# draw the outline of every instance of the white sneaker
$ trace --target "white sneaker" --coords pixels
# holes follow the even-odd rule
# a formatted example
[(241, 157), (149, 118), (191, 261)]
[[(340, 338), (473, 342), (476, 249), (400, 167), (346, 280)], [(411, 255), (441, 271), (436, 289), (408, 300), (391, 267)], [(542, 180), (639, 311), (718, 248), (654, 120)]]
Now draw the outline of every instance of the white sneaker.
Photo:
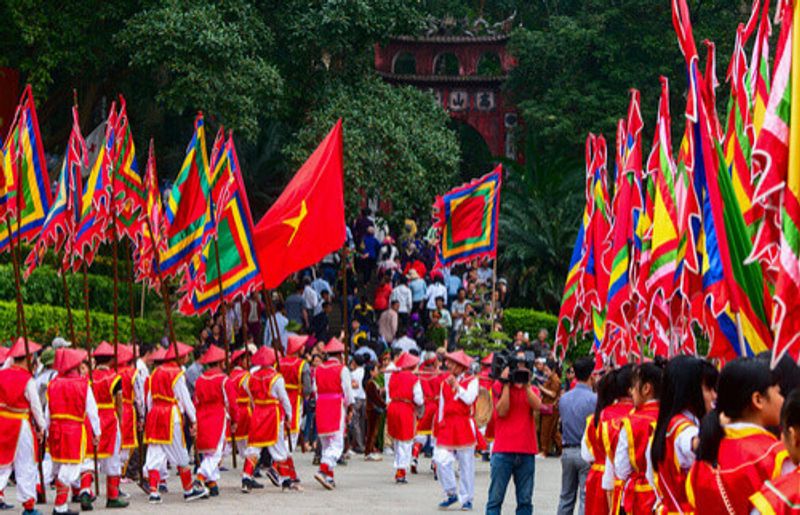
[(394, 454), (394, 452), (392, 448), (385, 448), (383, 453), (389, 456), (393, 456)]

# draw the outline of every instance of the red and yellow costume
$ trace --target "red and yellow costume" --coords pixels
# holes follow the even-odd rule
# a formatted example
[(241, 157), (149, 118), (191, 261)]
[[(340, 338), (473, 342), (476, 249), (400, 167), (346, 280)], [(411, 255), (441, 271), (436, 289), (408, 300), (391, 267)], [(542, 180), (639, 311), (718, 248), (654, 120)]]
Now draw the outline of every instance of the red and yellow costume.
[(628, 460), (632, 470), (626, 480), (623, 489), (623, 506), (626, 513), (635, 515), (640, 514), (651, 514), (656, 501), (656, 496), (646, 477), (648, 444), (655, 427), (658, 415), (659, 405), (658, 401), (648, 401), (634, 410), (628, 417), (622, 419), (624, 427), (620, 434), (620, 438), (627, 438)]
[(300, 427), (301, 412), (303, 403), (303, 394), (302, 377), (303, 371), (307, 364), (303, 359), (297, 356), (288, 355), (279, 360), (279, 370), (284, 379), (285, 385), (292, 409), (292, 420), (290, 428), (290, 432), (293, 434), (299, 433)]
[(138, 419), (135, 404), (136, 401), (135, 384), (137, 378), (138, 372), (134, 367), (127, 365), (125, 366), (120, 366), (118, 372), (120, 378), (122, 391), (122, 403), (121, 438), (121, 445), (122, 449), (132, 449), (138, 446), (137, 425)]
[(237, 403), (232, 401), (236, 398), (236, 391), (234, 385), (218, 366), (204, 371), (195, 384), (195, 404), (197, 412), (197, 436), (195, 445), (199, 453), (213, 453), (217, 448), (223, 435), (229, 434), (228, 416), (232, 422), (237, 422)]
[(344, 393), (342, 388), (341, 375), (343, 366), (339, 361), (329, 360), (318, 366), (315, 370), (315, 380), (317, 392), (316, 419), (318, 434), (325, 435), (339, 432), (343, 430), (343, 409)]
[(237, 426), (234, 437), (237, 442), (246, 442), (249, 434), (251, 417), (252, 417), (252, 410), (250, 394), (247, 388), (247, 383), (250, 377), (249, 372), (243, 368), (237, 366), (231, 370), (230, 378), (236, 392), (237, 416)]
[(764, 428), (750, 424), (735, 423), (724, 427), (725, 434), (720, 443), (718, 454), (718, 465), (716, 469), (704, 461), (697, 460), (689, 471), (686, 488), (689, 502), (697, 513), (730, 513), (750, 513), (750, 496), (761, 490), (764, 481), (777, 479), (781, 475), (784, 462), (788, 459), (788, 455), (782, 443)]
[(65, 377), (58, 375), (50, 384), (48, 388), (48, 408), (50, 415), (50, 424), (48, 430), (48, 446), (53, 463), (81, 464), (86, 457), (88, 437), (85, 424), (87, 392), (89, 388), (88, 378), (79, 376)]
[(152, 400), (152, 404), (147, 415), (145, 427), (145, 444), (171, 444), (175, 437), (183, 438), (183, 435), (173, 435), (173, 412), (181, 413), (177, 407), (178, 402), (174, 395), (174, 385), (184, 373), (182, 369), (176, 363), (168, 362), (157, 367), (148, 379), (148, 391)]
[(602, 477), (605, 470), (606, 454), (602, 436), (602, 424), (594, 424), (595, 415), (591, 415), (587, 418), (586, 425), (586, 429), (584, 435), (584, 444), (593, 458), (585, 483), (586, 494), (585, 503), (585, 515), (605, 515), (609, 514), (608, 500), (602, 488)]
[[(621, 399), (601, 411), (601, 419), (603, 442), (607, 459), (608, 461), (613, 459), (618, 441), (620, 431), (623, 423), (622, 420), (633, 410), (633, 405), (631, 399)], [(618, 513), (621, 506), (621, 500), (623, 488), (623, 481), (613, 478), (613, 486), (612, 505), (610, 508), (612, 513)], [(609, 474), (610, 470), (605, 470), (603, 474)]]
[(390, 401), (387, 411), (387, 429), (390, 436), (396, 441), (411, 441), (416, 433), (416, 418), (414, 404), (414, 388), (419, 380), (413, 372), (406, 370), (400, 370), (391, 374), (389, 385)]
[(282, 410), (279, 400), (272, 395), (272, 387), (281, 376), (273, 367), (262, 367), (250, 376), (248, 383), (248, 388), (252, 397), (254, 407), (250, 423), (250, 429), (248, 437), (248, 446), (259, 448), (271, 446), (278, 442), (279, 428), (283, 418)]
[[(473, 415), (473, 405), (468, 405), (456, 398), (457, 390), (442, 382), (440, 388), (441, 410), (435, 428), (435, 434), (438, 447), (453, 448), (474, 447), (477, 441)], [(458, 385), (465, 390), (476, 377), (469, 374), (463, 374), (458, 380)]]
[(11, 466), (14, 462), (18, 442), (23, 425), (27, 424), (33, 433), (30, 417), (30, 404), (25, 396), (25, 390), (28, 382), (33, 377), (27, 369), (17, 366), (13, 366), (4, 370), (0, 370), (0, 467)]
[(675, 450), (675, 440), (686, 429), (696, 425), (694, 421), (683, 414), (677, 414), (671, 419), (667, 428), (665, 447), (664, 460), (653, 473), (656, 492), (661, 502), (659, 513), (663, 515), (682, 512), (687, 514), (693, 511), (686, 494), (686, 483), (688, 471), (680, 466)]
[(796, 468), (793, 472), (780, 477), (774, 480), (766, 480), (760, 491), (753, 494), (749, 499), (757, 512), (763, 515), (794, 515), (800, 512), (800, 468)]
[(117, 416), (114, 391), (119, 385), (121, 378), (113, 369), (102, 368), (93, 370), (91, 384), (93, 393), (97, 404), (101, 427), (100, 441), (97, 450), (97, 458), (102, 459), (109, 458), (115, 454), (115, 448), (118, 435), (119, 423)]

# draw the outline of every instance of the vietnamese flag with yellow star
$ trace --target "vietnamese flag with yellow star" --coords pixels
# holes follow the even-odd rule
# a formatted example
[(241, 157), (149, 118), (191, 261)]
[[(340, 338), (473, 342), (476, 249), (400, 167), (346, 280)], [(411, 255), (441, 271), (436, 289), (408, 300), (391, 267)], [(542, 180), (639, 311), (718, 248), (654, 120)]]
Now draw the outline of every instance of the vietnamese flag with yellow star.
[(342, 123), (341, 118), (329, 133), (298, 171), (277, 200), (255, 227), (253, 237), (265, 288), (276, 288), (291, 274), (316, 263), (329, 253), (341, 249), (346, 237), (343, 189), (343, 164)]

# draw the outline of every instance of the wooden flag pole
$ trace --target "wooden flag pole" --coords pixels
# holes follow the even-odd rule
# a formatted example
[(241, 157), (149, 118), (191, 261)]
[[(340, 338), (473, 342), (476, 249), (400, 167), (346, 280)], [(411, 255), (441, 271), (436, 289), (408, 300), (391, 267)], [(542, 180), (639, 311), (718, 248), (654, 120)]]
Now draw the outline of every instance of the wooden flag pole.
[[(276, 361), (275, 366), (278, 371), (280, 367), (280, 358), (286, 355), (283, 347), (276, 315), (277, 313), (269, 291), (265, 287), (263, 291), (267, 308), (267, 323), (270, 324), (271, 344), (276, 355)], [(284, 430), (286, 434), (288, 443), (289, 454), (294, 453), (291, 434), (291, 428), (284, 422)]]
[(135, 319), (136, 314), (135, 310), (134, 291), (134, 272), (133, 253), (134, 251), (132, 242), (130, 244), (130, 258), (128, 261), (129, 265), (128, 286), (129, 307), (130, 315), (130, 322), (131, 326), (130, 333), (130, 340), (133, 346), (134, 356), (136, 356), (136, 339), (137, 337)]
[[(89, 304), (89, 291), (87, 266), (85, 261), (82, 266), (84, 294), (84, 300), (86, 331), (85, 347), (87, 352), (87, 359), (89, 371), (89, 380), (91, 381), (93, 374), (92, 352), (91, 333), (91, 326)], [(95, 482), (95, 491), (99, 493), (99, 481), (98, 464), (97, 445), (93, 443), (94, 476)], [(98, 435), (93, 435), (93, 439), (97, 436)]]
[(348, 283), (347, 279), (348, 275), (348, 259), (349, 249), (345, 246), (342, 251), (342, 256), (343, 288), (341, 300), (342, 304), (344, 332), (345, 344), (345, 362), (350, 354), (350, 329), (348, 303), (349, 298), (348, 293)]
[(168, 286), (161, 270), (160, 257), (160, 251), (154, 235), (152, 224), (149, 216), (145, 216), (146, 222), (155, 246), (154, 251), (154, 255), (156, 272), (160, 285), (161, 295), (164, 303), (165, 313), (170, 341), (174, 348), (175, 355), (178, 356), (177, 342), (172, 319), (171, 304)]
[[(115, 210), (113, 195), (111, 208), (112, 216), (112, 228), (111, 232), (112, 244), (113, 289), (113, 339), (115, 372), (118, 372), (118, 339), (119, 326), (118, 319), (119, 289), (118, 258), (118, 235), (116, 226), (117, 218)], [(112, 193), (114, 180), (112, 178)]]
[(66, 276), (66, 269), (62, 266), (61, 274), (62, 286), (64, 293), (65, 306), (67, 311), (68, 323), (68, 328), (71, 342), (75, 345), (76, 341), (74, 326), (73, 315), (71, 308), (70, 291)]
[[(21, 276), (20, 271), (18, 249), (14, 242), (10, 225), (7, 221), (6, 225), (9, 244), (9, 248), (12, 258), (12, 264), (14, 273), (16, 302), (18, 319), (18, 328), (21, 332), (23, 340), (26, 356), (26, 365), (30, 374), (33, 375), (35, 371), (29, 347), (27, 328), (24, 312), (24, 302), (22, 297), (21, 284)], [(43, 471), (42, 460), (38, 459), (38, 471), (43, 500), (46, 502), (46, 488)], [(20, 235), (20, 219), (17, 215), (17, 235)], [(44, 433), (45, 428), (40, 428)]]

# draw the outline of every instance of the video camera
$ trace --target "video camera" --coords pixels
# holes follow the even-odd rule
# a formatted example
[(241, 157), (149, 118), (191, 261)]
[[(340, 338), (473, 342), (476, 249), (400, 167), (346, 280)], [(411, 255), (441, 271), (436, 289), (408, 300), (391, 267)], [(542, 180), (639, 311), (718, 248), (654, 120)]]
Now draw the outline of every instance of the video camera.
[[(509, 377), (507, 381), (516, 384), (529, 384), (531, 380), (531, 375), (536, 357), (534, 351), (524, 351), (524, 357), (517, 356), (518, 353), (508, 350), (494, 352), (491, 368), (491, 377), (502, 382), (501, 375), (505, 368), (509, 368)], [(519, 364), (523, 364), (525, 368), (519, 368)]]

